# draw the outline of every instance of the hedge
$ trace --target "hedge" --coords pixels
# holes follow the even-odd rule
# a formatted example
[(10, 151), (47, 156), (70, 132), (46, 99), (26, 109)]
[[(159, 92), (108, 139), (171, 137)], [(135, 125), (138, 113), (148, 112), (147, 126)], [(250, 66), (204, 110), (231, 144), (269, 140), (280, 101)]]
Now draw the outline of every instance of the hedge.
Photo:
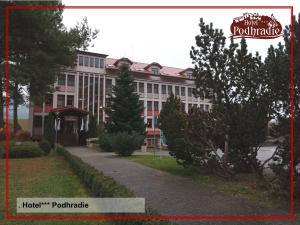
[[(44, 155), (44, 153), (42, 149), (36, 144), (31, 142), (21, 142), (21, 143), (17, 145), (16, 143), (12, 142), (10, 142), (9, 145), (9, 158), (25, 158), (40, 157)], [(2, 143), (0, 147), (0, 156), (1, 158), (5, 158), (6, 155), (5, 150), (5, 143)]]
[[(71, 167), (90, 191), (91, 191), (92, 195), (96, 197), (134, 197), (134, 194), (131, 192), (124, 186), (118, 184), (110, 177), (106, 176), (101, 172), (100, 172), (93, 167), (89, 165), (76, 156), (72, 155), (61, 146), (57, 146), (57, 152), (63, 156), (69, 163)], [(118, 225), (169, 225), (174, 224), (167, 221), (157, 220), (144, 220), (113, 220), (111, 224)], [(147, 207), (145, 214), (134, 214), (137, 215), (159, 215), (152, 210)], [(127, 215), (125, 214), (116, 214), (119, 215)]]

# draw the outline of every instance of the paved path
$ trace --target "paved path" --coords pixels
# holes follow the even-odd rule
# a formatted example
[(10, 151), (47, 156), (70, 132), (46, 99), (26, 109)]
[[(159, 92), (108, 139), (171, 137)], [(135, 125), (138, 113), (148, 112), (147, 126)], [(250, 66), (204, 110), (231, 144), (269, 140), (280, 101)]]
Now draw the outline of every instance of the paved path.
[[(228, 194), (221, 193), (215, 190), (206, 187), (192, 180), (157, 170), (120, 158), (109, 153), (100, 153), (94, 150), (80, 147), (68, 148), (69, 152), (79, 157), (84, 161), (88, 163), (106, 175), (112, 177), (115, 181), (133, 191), (136, 197), (145, 197), (147, 203), (151, 208), (156, 210), (162, 215), (287, 215), (287, 212), (284, 212), (270, 208), (243, 198), (234, 197)], [(194, 221), (183, 221), (179, 220), (175, 223), (185, 225), (217, 225), (222, 224), (243, 225), (247, 224), (256, 225), (268, 225), (299, 224), (299, 223), (283, 221), (282, 222), (268, 221)]]

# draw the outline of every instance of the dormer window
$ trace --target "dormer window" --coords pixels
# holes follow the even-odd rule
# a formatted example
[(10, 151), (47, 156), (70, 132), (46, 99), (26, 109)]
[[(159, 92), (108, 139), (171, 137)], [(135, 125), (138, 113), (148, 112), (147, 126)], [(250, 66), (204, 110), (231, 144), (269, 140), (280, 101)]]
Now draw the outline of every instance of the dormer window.
[(193, 79), (193, 69), (192, 68), (188, 68), (184, 70), (179, 73), (180, 75), (189, 79)]
[(159, 63), (154, 62), (150, 64), (145, 67), (144, 69), (147, 70), (153, 74), (157, 75), (160, 74), (160, 69), (161, 71), (162, 67)]
[(115, 61), (114, 65), (117, 67), (119, 67), (123, 65), (128, 65), (129, 68), (131, 64), (132, 66), (133, 63), (130, 59), (126, 58), (122, 57), (124, 58), (121, 58)]
[(187, 72), (186, 74), (188, 79), (193, 79), (193, 72)]
[(158, 75), (159, 73), (159, 68), (155, 67), (151, 67), (151, 72), (154, 74)]

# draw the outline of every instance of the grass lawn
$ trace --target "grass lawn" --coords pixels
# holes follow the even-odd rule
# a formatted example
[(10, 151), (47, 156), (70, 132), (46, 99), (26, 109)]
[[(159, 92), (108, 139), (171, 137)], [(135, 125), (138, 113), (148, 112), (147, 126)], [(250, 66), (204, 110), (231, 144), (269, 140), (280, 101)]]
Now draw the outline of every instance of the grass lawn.
[(163, 157), (156, 156), (156, 157), (148, 155), (150, 156), (131, 156), (127, 158), (134, 162), (139, 163), (152, 168), (171, 173), (176, 175), (188, 177), (198, 182), (203, 185), (217, 189), (217, 190), (229, 193), (235, 196), (245, 197), (252, 200), (265, 203), (270, 206), (280, 208), (287, 210), (289, 209), (288, 202), (284, 203), (275, 199), (267, 192), (262, 190), (255, 184), (253, 175), (244, 175), (237, 181), (227, 181), (215, 176), (209, 175), (202, 171), (198, 168), (192, 167), (188, 167), (186, 168), (178, 164), (174, 158), (165, 156)]
[[(50, 156), (37, 158), (21, 159), (10, 159), (9, 182), (9, 186), (10, 190), (9, 195), (9, 200), (10, 208), (9, 206), (10, 215), (17, 215), (16, 210), (16, 198), (19, 197), (87, 197), (91, 196), (88, 191), (73, 172), (66, 161), (62, 157), (52, 153)], [(1, 169), (0, 178), (0, 186), (2, 191), (0, 197), (0, 225), (11, 225), (9, 224), (24, 225), (80, 225), (84, 224), (97, 225), (105, 225), (109, 224), (108, 222), (91, 220), (80, 220), (80, 221), (64, 220), (4, 220), (5, 216), (5, 176), (4, 174), (5, 160), (0, 159), (0, 165)]]

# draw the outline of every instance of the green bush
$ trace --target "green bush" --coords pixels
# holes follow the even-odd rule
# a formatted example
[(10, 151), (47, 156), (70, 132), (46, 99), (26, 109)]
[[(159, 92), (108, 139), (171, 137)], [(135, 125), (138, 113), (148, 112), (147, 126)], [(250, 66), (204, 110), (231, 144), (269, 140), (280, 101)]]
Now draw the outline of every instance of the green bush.
[(45, 155), (48, 155), (51, 151), (51, 146), (49, 142), (45, 139), (44, 139), (40, 141), (39, 142), (39, 147), (43, 150)]
[[(44, 153), (39, 146), (34, 143), (30, 142), (23, 142), (19, 144), (13, 143), (15, 142), (10, 142), (9, 147), (9, 158), (24, 158), (39, 157), (44, 155)], [(5, 145), (0, 148), (4, 149), (2, 151), (2, 158), (5, 158), (6, 154), (5, 153)]]
[(102, 133), (100, 133), (98, 143), (100, 148), (105, 151), (107, 152), (111, 152), (115, 151), (113, 149), (112, 143), (113, 145), (113, 140), (112, 142), (113, 136), (104, 132)]
[(118, 155), (123, 156), (130, 156), (136, 150), (140, 148), (143, 143), (144, 139), (144, 136), (135, 133), (131, 135), (125, 132), (121, 132), (123, 133), (119, 133), (115, 134), (113, 138), (111, 139), (112, 143), (112, 147), (113, 149)]

